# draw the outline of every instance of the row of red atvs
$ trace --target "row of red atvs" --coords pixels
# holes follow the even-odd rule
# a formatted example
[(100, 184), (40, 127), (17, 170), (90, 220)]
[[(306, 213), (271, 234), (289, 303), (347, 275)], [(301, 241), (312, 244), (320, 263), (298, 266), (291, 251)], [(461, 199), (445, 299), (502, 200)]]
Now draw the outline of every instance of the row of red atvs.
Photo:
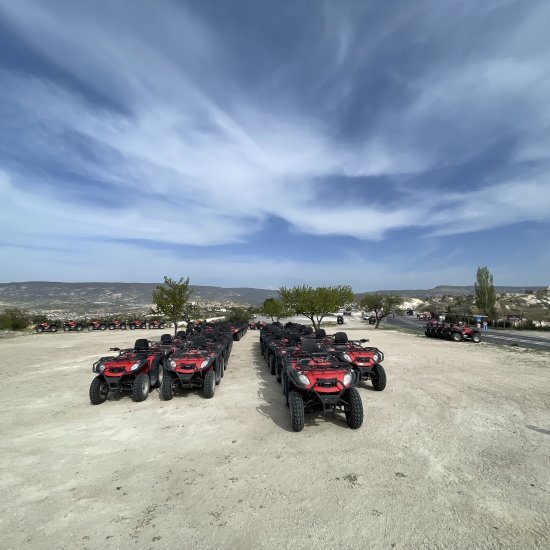
[[(344, 331), (328, 336), (323, 329), (315, 331), (310, 327), (294, 323), (261, 324), (260, 347), (271, 373), (281, 385), (289, 409), (292, 429), (299, 432), (304, 428), (305, 412), (343, 412), (349, 426), (356, 430), (363, 424), (363, 408), (361, 398), (356, 388), (360, 382), (369, 380), (375, 390), (382, 391), (386, 385), (386, 374), (382, 365), (384, 355), (379, 349), (365, 345), (368, 340), (350, 341)], [(142, 401), (146, 399), (151, 388), (159, 388), (161, 400), (170, 400), (183, 388), (200, 388), (205, 398), (212, 398), (227, 369), (234, 339), (239, 340), (249, 328), (247, 324), (232, 324), (220, 322), (196, 325), (185, 332), (178, 332), (175, 338), (165, 333), (157, 343), (139, 338), (132, 349), (111, 348), (119, 354), (100, 358), (92, 367), (97, 375), (90, 385), (90, 399), (92, 404), (104, 403), (110, 392), (130, 392), (134, 401)]]
[(64, 331), (75, 331), (79, 332), (85, 329), (89, 331), (99, 330), (102, 331), (107, 329), (112, 330), (118, 329), (125, 330), (128, 328), (131, 330), (138, 329), (165, 329), (165, 321), (157, 319), (148, 321), (140, 319), (136, 319), (131, 321), (113, 320), (108, 321), (96, 320), (85, 322), (72, 320), (61, 323), (46, 321), (36, 325), (35, 330), (37, 333), (56, 332), (62, 329)]

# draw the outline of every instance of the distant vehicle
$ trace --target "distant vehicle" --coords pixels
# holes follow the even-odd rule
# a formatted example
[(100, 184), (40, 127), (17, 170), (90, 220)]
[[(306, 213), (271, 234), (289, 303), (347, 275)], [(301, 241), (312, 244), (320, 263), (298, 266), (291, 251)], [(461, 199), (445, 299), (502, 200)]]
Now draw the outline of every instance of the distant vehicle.
[(342, 314), (338, 314), (337, 317), (337, 324), (344, 324), (344, 318)]
[(413, 316), (414, 312), (412, 309), (407, 309), (406, 311), (406, 315), (411, 316)]
[(126, 330), (127, 326), (125, 321), (115, 320), (114, 320), (109, 323), (109, 330), (113, 330), (117, 329)]
[(107, 325), (105, 322), (97, 320), (92, 320), (88, 325), (88, 331), (99, 330), (105, 330), (107, 329)]
[(83, 329), (83, 325), (81, 322), (73, 321), (66, 321), (63, 326), (63, 330), (66, 331), (82, 331)]
[(147, 328), (154, 329), (164, 329), (165, 325), (164, 321), (156, 319), (157, 320), (151, 320), (149, 323), (149, 327)]
[(130, 330), (141, 329), (147, 329), (147, 322), (142, 320), (134, 320), (129, 323), (129, 326)]
[(37, 333), (48, 332), (57, 332), (59, 327), (58, 328), (58, 324), (54, 323), (45, 322), (38, 324), (35, 329)]

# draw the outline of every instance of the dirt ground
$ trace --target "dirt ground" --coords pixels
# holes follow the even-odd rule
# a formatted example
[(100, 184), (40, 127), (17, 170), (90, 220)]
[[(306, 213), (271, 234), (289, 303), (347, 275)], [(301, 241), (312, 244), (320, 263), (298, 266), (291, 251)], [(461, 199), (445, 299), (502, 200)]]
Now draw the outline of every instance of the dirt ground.
[(550, 354), (428, 339), (414, 335), (366, 327), (349, 335), (368, 338), (385, 352), (388, 387), (379, 393), (361, 385), (366, 422), (357, 432), (348, 428), (343, 417), (309, 417), (301, 434), (289, 431), (289, 416), (279, 384), (269, 373), (259, 353), (258, 332), (252, 330), (234, 346), (227, 373), (211, 401), (194, 392), (183, 393), (169, 402), (161, 402), (156, 389), (144, 403), (133, 403), (128, 396), (114, 398), (99, 406), (91, 406), (88, 397), (92, 362), (114, 345), (130, 345), (137, 336), (159, 337), (159, 331), (47, 334), (0, 340), (4, 388), (0, 405), (0, 548), (38, 548), (155, 548), (266, 548), (550, 548)]

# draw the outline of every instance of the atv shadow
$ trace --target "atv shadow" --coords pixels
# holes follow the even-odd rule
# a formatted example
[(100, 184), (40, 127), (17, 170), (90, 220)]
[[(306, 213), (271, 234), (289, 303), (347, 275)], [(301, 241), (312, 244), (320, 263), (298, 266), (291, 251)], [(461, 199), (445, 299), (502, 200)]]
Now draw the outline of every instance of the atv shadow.
[[(261, 353), (259, 342), (253, 351), (253, 366), (259, 381), (258, 396), (266, 402), (255, 409), (264, 417), (270, 418), (277, 426), (290, 433), (295, 433), (291, 428), (289, 408), (287, 407), (281, 384), (277, 382), (275, 375), (271, 375), (267, 364)], [(323, 416), (321, 411), (317, 412), (306, 412), (305, 417), (305, 428), (313, 427), (317, 427), (324, 423), (329, 422), (341, 427), (350, 429), (344, 417), (343, 413), (329, 414)]]

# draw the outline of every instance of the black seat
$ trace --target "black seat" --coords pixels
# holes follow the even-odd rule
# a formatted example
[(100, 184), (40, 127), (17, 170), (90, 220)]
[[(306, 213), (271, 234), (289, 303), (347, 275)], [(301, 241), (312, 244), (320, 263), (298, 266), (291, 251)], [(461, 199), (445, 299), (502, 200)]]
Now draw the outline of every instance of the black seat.
[(287, 337), (288, 344), (295, 344), (300, 343), (301, 339), (300, 335), (298, 333), (292, 332), (294, 333), (289, 333)]
[(344, 332), (338, 332), (334, 334), (334, 343), (337, 344), (344, 344), (348, 342), (348, 338), (346, 333)]
[(161, 340), (161, 344), (169, 344), (172, 342), (172, 338), (171, 334), (162, 334), (161, 337), (160, 342)]
[(206, 337), (202, 336), (198, 336), (193, 339), (192, 343), (194, 347), (199, 348), (203, 348), (207, 345), (207, 341)]
[(324, 338), (326, 335), (326, 331), (323, 329), (317, 329), (315, 332), (315, 338)]
[(318, 342), (312, 339), (304, 339), (302, 342), (302, 352), (307, 353), (315, 353), (319, 352), (319, 346)]
[(149, 343), (147, 339), (137, 339), (135, 342), (134, 347), (134, 351), (138, 352), (147, 351), (149, 350)]

